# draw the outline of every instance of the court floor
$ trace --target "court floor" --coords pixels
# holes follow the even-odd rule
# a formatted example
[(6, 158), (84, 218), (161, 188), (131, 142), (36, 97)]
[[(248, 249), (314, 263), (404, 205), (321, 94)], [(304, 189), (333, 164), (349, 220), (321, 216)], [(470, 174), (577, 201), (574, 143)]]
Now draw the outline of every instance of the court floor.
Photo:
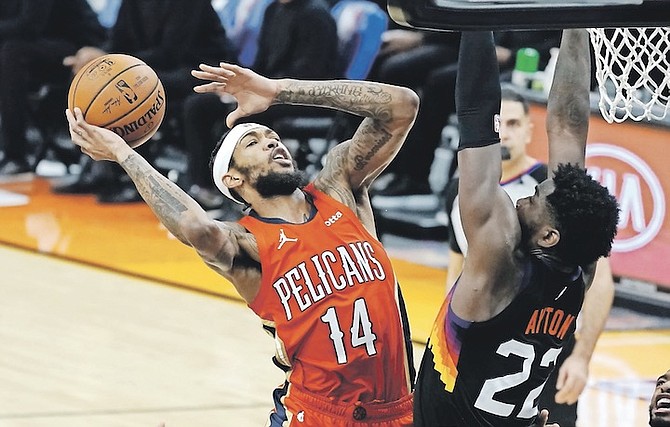
[[(165, 421), (167, 427), (263, 426), (270, 407), (270, 393), (284, 378), (270, 361), (274, 346), (250, 310), (230, 291), (229, 284), (223, 282), (162, 229), (144, 204), (105, 206), (97, 205), (91, 196), (52, 196), (44, 179), (0, 186), (3, 190), (28, 197), (0, 209), (0, 427), (95, 427), (156, 426)], [(621, 313), (614, 315), (599, 342), (592, 360), (590, 382), (580, 401), (580, 426), (639, 427), (647, 425), (647, 404), (656, 377), (670, 367), (670, 330), (634, 314)], [(402, 284), (413, 329), (417, 362), (423, 351), (423, 343), (441, 298), (446, 271), (403, 259), (401, 250), (395, 250), (393, 261)]]

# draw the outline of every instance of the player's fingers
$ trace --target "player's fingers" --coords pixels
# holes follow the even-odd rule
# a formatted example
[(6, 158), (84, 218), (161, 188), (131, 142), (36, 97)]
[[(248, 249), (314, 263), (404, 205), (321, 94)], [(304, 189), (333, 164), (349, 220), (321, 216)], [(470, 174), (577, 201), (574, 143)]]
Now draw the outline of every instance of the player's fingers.
[(76, 145), (80, 145), (83, 141), (82, 135), (83, 137), (84, 132), (80, 124), (75, 115), (71, 110), (67, 109), (66, 111), (66, 115), (68, 122), (69, 126), (68, 126), (71, 138)]
[(221, 63), (218, 67), (205, 64), (200, 64), (198, 69), (202, 72), (208, 73), (224, 78), (228, 78), (236, 76), (235, 68), (230, 64), (225, 63)]
[(77, 126), (75, 130), (78, 135), (82, 136), (90, 136), (95, 130), (95, 126), (88, 123), (85, 119), (83, 113), (79, 107), (75, 107), (73, 111), (74, 111), (74, 115), (76, 119)]
[(229, 129), (232, 129), (233, 126), (235, 126), (235, 122), (237, 121), (237, 116), (233, 115), (234, 111), (233, 112), (233, 113), (228, 114), (228, 115), (226, 118), (226, 127), (227, 125)]
[(546, 423), (547, 422), (549, 413), (547, 409), (542, 409), (536, 418), (535, 421), (531, 427), (545, 427)]
[(75, 124), (76, 126), (76, 120), (71, 110), (70, 109), (66, 109), (65, 112), (66, 118), (68, 122), (70, 129), (70, 131)]
[(243, 70), (243, 68), (235, 64), (223, 62), (220, 62), (219, 65), (220, 69), (221, 69), (227, 73), (231, 77), (237, 74), (241, 71)]
[(201, 92), (212, 92), (222, 88), (225, 88), (226, 84), (222, 83), (211, 82), (209, 83), (205, 83), (194, 87), (194, 91), (196, 88)]
[(220, 77), (214, 74), (196, 70), (192, 70), (191, 72), (192, 76), (200, 80), (202, 80), (210, 82), (215, 82), (220, 81)]
[(238, 108), (237, 108), (229, 114), (228, 115), (226, 119), (226, 123), (229, 128), (232, 128), (239, 118), (243, 116), (240, 109)]
[(577, 392), (573, 390), (569, 391), (567, 391), (561, 395), (556, 394), (558, 395), (554, 398), (558, 404), (572, 405), (576, 403), (578, 399), (580, 393)]
[(76, 107), (72, 110), (78, 126), (80, 126), (85, 123), (85, 119), (84, 118), (83, 113), (79, 107)]
[(556, 393), (554, 398), (556, 403), (559, 404), (567, 404), (567, 391), (566, 393), (563, 389), (561, 390), (560, 390)]
[(190, 71), (193, 76), (201, 80), (223, 83), (228, 82), (228, 77), (224, 76), (214, 73), (203, 71), (195, 70)]
[(226, 85), (225, 83), (215, 83), (210, 83), (194, 86), (193, 90), (197, 93), (219, 93), (225, 89)]
[(567, 375), (567, 371), (561, 367), (558, 372), (556, 384), (556, 388), (557, 390), (561, 390), (564, 386)]
[(579, 395), (583, 389), (583, 385), (580, 385), (580, 381), (572, 375), (566, 379), (562, 388), (556, 393), (555, 397), (556, 403), (563, 404), (567, 404), (571, 405), (577, 401)]

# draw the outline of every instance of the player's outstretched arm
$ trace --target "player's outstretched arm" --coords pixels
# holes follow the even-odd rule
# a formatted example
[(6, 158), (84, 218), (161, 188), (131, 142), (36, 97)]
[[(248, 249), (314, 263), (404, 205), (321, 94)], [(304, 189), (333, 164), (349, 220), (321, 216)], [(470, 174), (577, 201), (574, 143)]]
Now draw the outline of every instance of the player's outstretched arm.
[(333, 80), (270, 79), (260, 75), (249, 69), (228, 63), (222, 63), (217, 67), (202, 65), (191, 73), (196, 77), (207, 82), (194, 88), (197, 93), (230, 94), (238, 101), (238, 107), (227, 116), (227, 125), (231, 126), (241, 117), (261, 112), (275, 104), (286, 104), (325, 107), (357, 115), (365, 118), (350, 141), (337, 147), (329, 157), (326, 167), (320, 177), (328, 181), (323, 188), (338, 182), (354, 189), (371, 182), (390, 162), (399, 150), (416, 117), (419, 101), (415, 92), (407, 88), (367, 81)]
[(458, 150), (458, 161), (460, 174), (459, 188), (461, 216), (465, 234), (470, 243), (482, 227), (496, 211), (496, 196), (502, 191), (499, 185), (501, 174), (501, 154), (500, 141), (497, 131), (497, 122), (499, 114), (501, 91), (492, 32), (464, 32), (461, 37), (456, 88), (456, 101), (460, 138)]
[(549, 145), (549, 172), (550, 178), (559, 163), (571, 163), (584, 167), (585, 154), (590, 108), (589, 96), (590, 92), (591, 71), (588, 32), (584, 29), (569, 29), (563, 31), (559, 55), (553, 81), (548, 100), (546, 126)]
[[(325, 166), (316, 179), (316, 185), (322, 189), (343, 187), (347, 190), (357, 191), (362, 188), (367, 188), (371, 183), (391, 162), (402, 146), (418, 112), (419, 100), (415, 92), (407, 88), (374, 82), (340, 80), (323, 87), (324, 91), (318, 90), (316, 96), (308, 95), (307, 99), (315, 104), (330, 105), (339, 110), (364, 117), (351, 139), (336, 146), (328, 155)], [(298, 87), (294, 86), (293, 91)]]
[[(221, 223), (210, 219), (202, 208), (178, 186), (158, 172), (140, 155), (126, 144), (123, 139), (110, 130), (91, 125), (84, 121), (83, 114), (78, 107), (74, 111), (66, 110), (72, 141), (94, 160), (108, 160), (116, 162), (121, 165), (132, 180), (143, 198), (158, 218), (173, 235), (183, 243), (194, 248), (208, 265), (231, 280), (240, 273), (233, 270), (234, 262), (238, 258), (258, 256), (255, 244), (241, 226), (234, 224)], [(241, 295), (245, 298), (245, 290), (236, 285)]]
[(456, 103), (460, 135), (458, 161), (460, 173), (459, 186), (459, 205), (463, 228), (469, 247), (463, 268), (462, 276), (466, 285), (457, 287), (451, 305), (458, 315), (465, 319), (478, 321), (487, 320), (499, 311), (504, 303), (499, 296), (508, 282), (499, 277), (510, 277), (514, 264), (514, 252), (520, 240), (520, 228), (515, 209), (506, 193), (499, 184), (502, 172), (500, 139), (497, 132), (501, 93), (499, 75), (492, 32), (463, 32), (461, 37), (456, 88)]
[[(516, 220), (509, 198), (499, 184), (502, 171), (500, 140), (498, 134), (498, 125), (501, 93), (499, 75), (492, 32), (464, 32), (461, 37), (456, 88), (456, 101), (460, 138), (458, 150), (458, 161), (460, 174), (459, 185), (459, 204), (464, 232), (471, 248), (479, 247), (474, 254), (478, 258), (490, 249), (496, 250), (494, 239), (505, 240), (504, 233), (511, 229)], [(471, 250), (468, 255), (471, 263), (473, 254)]]

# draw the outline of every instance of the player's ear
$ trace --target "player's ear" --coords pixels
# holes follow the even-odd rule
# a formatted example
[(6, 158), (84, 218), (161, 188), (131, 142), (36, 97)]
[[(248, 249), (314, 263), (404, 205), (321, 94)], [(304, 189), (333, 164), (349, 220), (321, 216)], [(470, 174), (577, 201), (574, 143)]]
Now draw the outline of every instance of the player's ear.
[(228, 173), (223, 176), (223, 179), (224, 185), (230, 189), (236, 188), (242, 184), (243, 180), (236, 174), (235, 174)]
[(540, 238), (537, 243), (539, 247), (546, 248), (550, 248), (555, 246), (560, 240), (560, 232), (555, 228), (547, 225), (543, 227), (540, 234)]

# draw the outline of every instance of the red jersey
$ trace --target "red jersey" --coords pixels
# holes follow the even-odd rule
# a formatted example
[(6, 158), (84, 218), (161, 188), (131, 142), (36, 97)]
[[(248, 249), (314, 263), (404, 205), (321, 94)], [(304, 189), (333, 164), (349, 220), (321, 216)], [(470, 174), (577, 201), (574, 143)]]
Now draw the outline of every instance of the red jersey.
[(308, 392), (343, 402), (391, 402), (410, 394), (410, 376), (400, 309), (398, 287), (391, 263), (380, 242), (368, 232), (352, 210), (310, 185), (303, 189), (316, 208), (313, 217), (303, 224), (292, 224), (281, 220), (247, 216), (239, 222), (256, 237), (261, 262), (262, 278), (260, 291), (249, 307), (269, 326), (274, 328), (277, 342), (277, 360), (288, 367), (288, 382)]

